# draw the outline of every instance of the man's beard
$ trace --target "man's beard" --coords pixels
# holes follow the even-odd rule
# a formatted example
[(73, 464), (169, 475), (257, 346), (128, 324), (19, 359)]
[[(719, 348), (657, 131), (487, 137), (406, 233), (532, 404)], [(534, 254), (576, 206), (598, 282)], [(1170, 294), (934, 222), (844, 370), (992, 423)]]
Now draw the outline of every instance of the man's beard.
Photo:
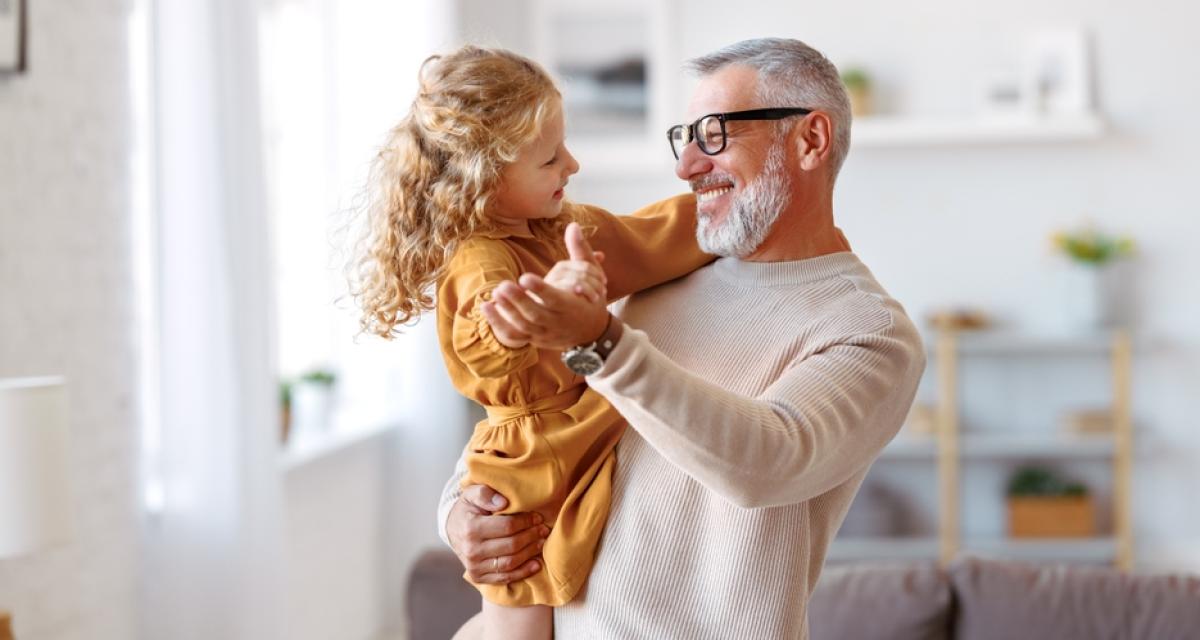
[(707, 253), (721, 256), (743, 258), (750, 255), (761, 246), (781, 213), (788, 206), (790, 198), (790, 177), (784, 170), (784, 148), (782, 144), (774, 144), (770, 150), (761, 173), (740, 193), (735, 197), (724, 220), (718, 225), (714, 225), (711, 214), (700, 213), (698, 217), (697, 240), (701, 249)]

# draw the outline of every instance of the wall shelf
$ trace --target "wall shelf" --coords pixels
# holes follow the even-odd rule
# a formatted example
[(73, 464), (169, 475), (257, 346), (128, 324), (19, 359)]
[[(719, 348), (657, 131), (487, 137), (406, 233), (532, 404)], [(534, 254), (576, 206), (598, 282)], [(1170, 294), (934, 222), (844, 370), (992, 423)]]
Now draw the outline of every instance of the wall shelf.
[(1107, 128), (1102, 118), (1095, 112), (1076, 115), (1050, 116), (965, 117), (866, 116), (855, 120), (852, 129), (852, 148), (968, 145), (979, 144), (1006, 144), (1055, 143), (1093, 141), (1102, 138)]
[[(1073, 116), (995, 119), (981, 118), (950, 118), (879, 116), (862, 117), (853, 122), (852, 149), (875, 148), (929, 147), (1087, 142), (1102, 139), (1108, 129), (1105, 122), (1095, 113)], [(665, 136), (655, 132), (640, 136), (618, 136), (608, 139), (572, 139), (567, 142), (581, 165), (581, 175), (587, 178), (636, 176), (667, 177), (672, 175), (674, 164)], [(1063, 339), (1064, 344), (1073, 343), (1073, 339)]]
[[(957, 333), (957, 352), (959, 356), (972, 357), (1023, 357), (1106, 356), (1112, 351), (1114, 332), (1104, 332), (1076, 335), (1030, 334), (1004, 331), (982, 330)], [(936, 352), (936, 340), (926, 336), (926, 343), (931, 354)]]
[[(856, 119), (853, 124), (852, 149), (869, 148), (894, 148), (1067, 143), (1095, 141), (1103, 138), (1108, 129), (1103, 119), (1094, 113), (1081, 115), (1031, 118), (954, 118), (871, 116)], [(569, 146), (581, 165), (581, 175), (589, 179), (637, 176), (668, 177), (672, 175), (674, 164), (665, 136), (654, 131), (642, 136), (617, 136), (604, 139), (577, 138), (568, 141)], [(1065, 345), (1076, 341), (1063, 339)]]

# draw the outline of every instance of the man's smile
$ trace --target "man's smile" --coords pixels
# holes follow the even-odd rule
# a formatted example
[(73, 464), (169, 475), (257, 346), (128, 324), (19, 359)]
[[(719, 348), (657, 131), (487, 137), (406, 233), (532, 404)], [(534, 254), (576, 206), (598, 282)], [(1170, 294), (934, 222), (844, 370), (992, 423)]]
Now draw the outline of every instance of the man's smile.
[(735, 186), (731, 179), (724, 177), (710, 177), (702, 179), (691, 181), (692, 189), (696, 196), (698, 203), (705, 203), (728, 193), (732, 192)]
[(724, 187), (719, 187), (696, 193), (697, 200), (699, 203), (703, 203), (730, 192), (734, 189), (730, 186), (726, 186)]

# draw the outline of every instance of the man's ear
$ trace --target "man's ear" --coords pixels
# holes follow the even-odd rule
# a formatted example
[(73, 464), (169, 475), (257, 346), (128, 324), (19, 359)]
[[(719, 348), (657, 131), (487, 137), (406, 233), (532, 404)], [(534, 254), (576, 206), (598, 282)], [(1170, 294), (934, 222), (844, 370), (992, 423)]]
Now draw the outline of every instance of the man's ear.
[(806, 116), (793, 129), (794, 142), (800, 168), (805, 171), (812, 171), (822, 166), (827, 160), (832, 150), (834, 130), (834, 125), (828, 115), (821, 111), (814, 111)]

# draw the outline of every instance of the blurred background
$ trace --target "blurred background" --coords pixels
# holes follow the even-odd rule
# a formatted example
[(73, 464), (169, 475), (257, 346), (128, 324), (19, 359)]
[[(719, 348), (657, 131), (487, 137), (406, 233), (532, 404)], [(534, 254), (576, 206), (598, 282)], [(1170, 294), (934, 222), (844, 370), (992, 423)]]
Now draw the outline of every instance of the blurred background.
[(375, 147), (412, 101), (417, 67), (428, 54), (469, 42), (510, 48), (538, 59), (561, 80), (568, 109), (568, 144), (582, 163), (568, 196), (622, 213), (681, 191), (664, 131), (681, 120), (694, 80), (680, 72), (682, 61), (747, 37), (796, 37), (821, 50), (839, 67), (856, 103), (852, 150), (836, 188), (835, 215), (857, 253), (925, 331), (931, 362), (910, 421), (874, 467), (830, 554), (830, 563), (886, 559), (947, 559), (964, 552), (1032, 560), (1114, 565), (1143, 572), (1200, 571), (1200, 429), (1200, 254), (1191, 243), (1200, 233), (1194, 193), (1200, 87), (1194, 72), (1196, 5), (1179, 1), (853, 2), (622, 0), (603, 4), (555, 1), (215, 0), (0, 0), (0, 378), (62, 375), (70, 490), (61, 507), (76, 521), (67, 538), (0, 560), (0, 602), (19, 638), (401, 638), (408, 574), (420, 550), (437, 545), (434, 506), (478, 413), (447, 384), (429, 321), (388, 342), (360, 335), (343, 280), (345, 233)]

